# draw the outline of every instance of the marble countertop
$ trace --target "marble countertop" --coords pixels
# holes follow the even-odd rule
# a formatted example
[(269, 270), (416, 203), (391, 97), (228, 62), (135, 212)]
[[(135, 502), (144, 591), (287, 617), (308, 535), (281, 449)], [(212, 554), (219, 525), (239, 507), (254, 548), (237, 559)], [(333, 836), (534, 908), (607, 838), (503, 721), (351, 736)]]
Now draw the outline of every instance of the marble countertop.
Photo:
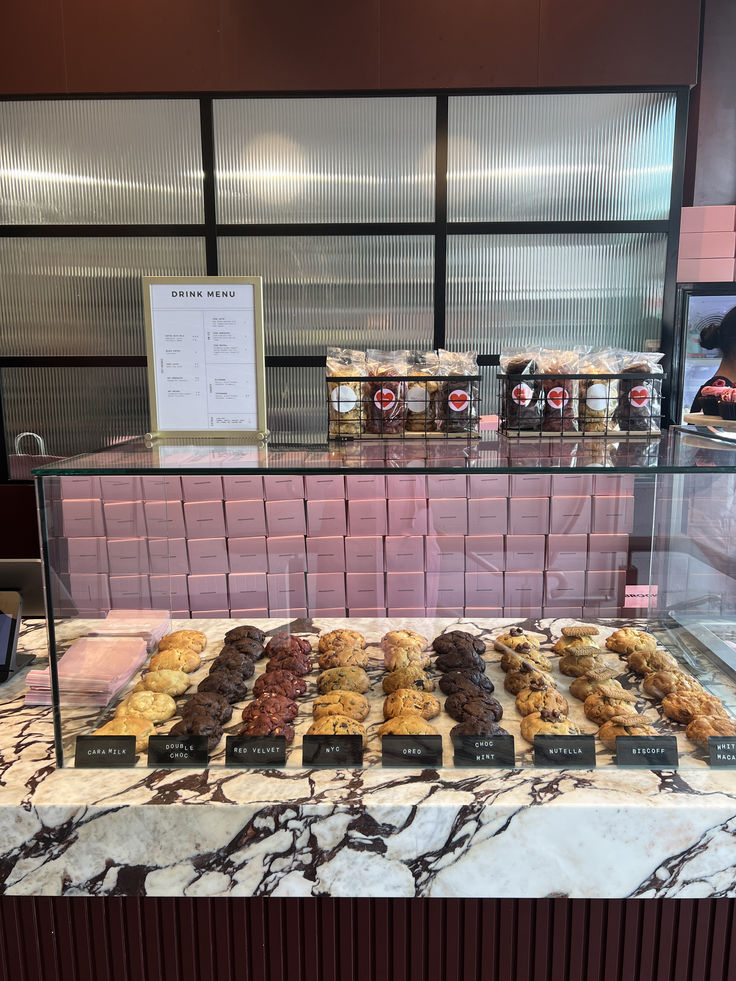
[[(514, 897), (719, 897), (736, 895), (736, 771), (713, 771), (702, 765), (671, 771), (623, 771), (608, 765), (593, 771), (521, 768), (510, 770), (387, 770), (375, 765), (361, 770), (304, 769), (298, 766), (259, 771), (231, 770), (215, 765), (206, 770), (57, 770), (54, 763), (51, 709), (23, 707), (23, 671), (0, 690), (0, 890), (12, 895)], [(31, 623), (23, 631), (20, 648), (39, 652), (45, 648), (45, 627)], [(539, 621), (540, 630), (557, 625)]]

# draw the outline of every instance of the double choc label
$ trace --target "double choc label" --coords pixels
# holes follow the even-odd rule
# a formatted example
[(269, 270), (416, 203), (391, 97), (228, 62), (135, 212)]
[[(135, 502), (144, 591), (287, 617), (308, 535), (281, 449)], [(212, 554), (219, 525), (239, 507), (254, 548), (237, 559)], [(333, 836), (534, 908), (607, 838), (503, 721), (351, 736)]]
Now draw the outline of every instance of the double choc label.
[(713, 736), (708, 739), (709, 751), (709, 762), (712, 767), (736, 767), (736, 737), (721, 737)]
[(595, 741), (593, 735), (557, 735), (545, 734), (535, 736), (534, 743), (534, 765), (542, 767), (550, 766), (560, 768), (592, 768), (596, 767)]
[(331, 767), (356, 766), (363, 766), (363, 737), (356, 734), (349, 735), (307, 735), (303, 736), (302, 755), (302, 765), (314, 767), (321, 766)]
[(382, 765), (389, 767), (407, 767), (438, 768), (442, 766), (442, 737), (438, 735), (387, 735), (382, 737)]
[(136, 766), (135, 736), (105, 736), (81, 735), (76, 738), (75, 753), (75, 768), (115, 768)]
[(454, 766), (491, 767), (515, 767), (515, 759), (514, 738), (510, 735), (487, 736), (471, 735), (463, 735), (454, 736)]
[(618, 736), (616, 740), (616, 761), (619, 766), (636, 767), (641, 767), (649, 769), (677, 768), (679, 763), (677, 741), (675, 736)]
[(153, 736), (149, 737), (148, 754), (148, 767), (178, 768), (183, 767), (207, 767), (208, 761), (207, 736)]
[(286, 765), (286, 740), (284, 736), (226, 736), (226, 765), (230, 767), (269, 767)]

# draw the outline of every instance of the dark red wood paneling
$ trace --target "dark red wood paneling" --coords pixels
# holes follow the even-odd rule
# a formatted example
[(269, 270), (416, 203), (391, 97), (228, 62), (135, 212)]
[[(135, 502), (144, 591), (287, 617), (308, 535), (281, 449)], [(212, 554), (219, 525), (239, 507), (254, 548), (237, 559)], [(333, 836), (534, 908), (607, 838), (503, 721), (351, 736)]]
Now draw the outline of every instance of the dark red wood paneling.
[(65, 92), (66, 80), (63, 29), (62, 0), (11, 0), (2, 5), (0, 16), (0, 93), (15, 94), (31, 94), (47, 92)]
[(35, 490), (33, 484), (0, 485), (0, 513), (12, 520), (6, 520), (3, 525), (3, 533), (0, 537), (0, 558), (38, 558), (40, 554)]

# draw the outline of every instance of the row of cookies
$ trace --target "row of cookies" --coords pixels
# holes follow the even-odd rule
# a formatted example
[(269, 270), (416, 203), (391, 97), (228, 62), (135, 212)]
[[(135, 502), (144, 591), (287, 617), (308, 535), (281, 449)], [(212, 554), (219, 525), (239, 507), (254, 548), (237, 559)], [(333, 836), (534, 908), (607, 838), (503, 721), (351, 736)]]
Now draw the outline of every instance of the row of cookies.
[(298, 699), (307, 692), (306, 676), (313, 670), (312, 649), (310, 642), (290, 633), (278, 633), (270, 637), (264, 648), (264, 654), (268, 660), (264, 671), (256, 680), (253, 686), (254, 699), (241, 712), (242, 725), (237, 735), (250, 736), (284, 736), (287, 744), (293, 742), (295, 736), (294, 723), (299, 711)]
[(371, 687), (370, 679), (365, 670), (369, 662), (365, 637), (357, 631), (349, 629), (336, 629), (320, 636), (318, 643), (320, 673), (316, 682), (318, 694), (312, 706), (313, 722), (307, 731), (307, 735), (359, 735), (364, 738), (366, 734), (363, 724), (370, 711), (370, 704), (365, 696)]
[(385, 697), (383, 705), (383, 722), (378, 729), (379, 736), (394, 735), (436, 735), (438, 730), (428, 721), (437, 717), (441, 710), (440, 702), (432, 693), (436, 687), (435, 681), (426, 671), (432, 665), (428, 639), (415, 631), (405, 629), (386, 632), (380, 643), (383, 654), (385, 674), (381, 683)]
[(461, 735), (483, 736), (506, 735), (506, 730), (499, 725), (504, 712), (501, 704), (494, 695), (495, 687), (486, 674), (487, 662), (484, 657), (486, 645), (483, 639), (466, 631), (452, 629), (433, 639), (433, 649), (439, 653), (434, 664), (442, 674), (440, 688), (446, 696), (444, 709), (457, 724), (449, 731), (452, 740)]

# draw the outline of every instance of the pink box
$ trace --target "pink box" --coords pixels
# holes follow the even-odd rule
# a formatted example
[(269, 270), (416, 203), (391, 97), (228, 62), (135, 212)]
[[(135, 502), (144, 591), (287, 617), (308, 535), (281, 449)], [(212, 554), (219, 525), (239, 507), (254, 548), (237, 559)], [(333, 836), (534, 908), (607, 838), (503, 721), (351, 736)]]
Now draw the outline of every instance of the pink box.
[(319, 501), (332, 500), (337, 500), (341, 501), (345, 499), (345, 484), (344, 477), (340, 475), (320, 474), (316, 475), (309, 475), (304, 478), (306, 499)]
[(189, 572), (188, 557), (185, 538), (167, 539), (149, 540), (148, 547), (151, 573), (156, 574), (185, 574)]
[(616, 571), (627, 568), (628, 560), (629, 536), (625, 534), (614, 535), (600, 534), (590, 534), (588, 545), (588, 557), (587, 568), (592, 571)]
[(428, 534), (433, 535), (448, 535), (455, 536), (468, 534), (468, 501), (464, 498), (451, 498), (449, 499), (433, 499), (428, 501)]
[(352, 608), (366, 608), (385, 607), (384, 573), (362, 573), (346, 572), (346, 585), (347, 607)]
[(467, 479), (465, 474), (427, 474), (427, 497), (432, 498), (440, 499), (457, 498), (467, 499)]
[(541, 606), (543, 593), (543, 572), (506, 572), (504, 579), (504, 608), (510, 607), (515, 608), (535, 608)]
[(126, 576), (110, 576), (109, 582), (110, 588), (111, 604), (113, 608), (134, 609), (141, 609), (150, 608), (151, 602), (149, 579), (148, 575), (130, 575)]
[(275, 574), (282, 573), (306, 573), (306, 558), (305, 539), (300, 536), (288, 536), (281, 538), (268, 538), (266, 543), (268, 558), (268, 571)]
[(594, 478), (592, 474), (563, 474), (559, 475), (553, 475), (551, 479), (551, 496), (578, 496), (591, 495), (593, 490), (593, 480)]
[(588, 536), (583, 534), (578, 535), (550, 534), (547, 539), (546, 569), (558, 571), (574, 571), (586, 568), (588, 551)]
[(510, 481), (510, 498), (528, 498), (549, 497), (551, 489), (551, 479), (549, 474), (516, 474), (511, 476)]
[(634, 493), (635, 481), (635, 476), (616, 474), (595, 474), (593, 482), (593, 492), (595, 496), (632, 496)]
[(465, 610), (464, 606), (452, 607), (432, 607), (428, 606), (425, 611), (426, 617), (458, 617), (463, 616)]
[(678, 282), (732, 282), (736, 275), (736, 261), (732, 258), (714, 258), (712, 259), (682, 259), (678, 260), (677, 275)]
[(504, 542), (504, 535), (489, 535), (485, 536), (468, 536), (465, 540), (465, 567), (467, 572), (476, 573), (503, 572), (505, 565)]
[(306, 537), (307, 572), (312, 573), (333, 573), (345, 571), (345, 541), (343, 537), (335, 536), (327, 537)]
[(367, 537), (345, 537), (345, 567), (348, 572), (355, 573), (382, 573), (384, 569), (384, 547), (383, 538), (375, 536)]
[(103, 574), (87, 574), (71, 573), (68, 578), (69, 584), (69, 591), (76, 606), (81, 610), (96, 610), (109, 609), (111, 602), (108, 576)]
[(279, 475), (277, 476), (265, 476), (263, 479), (265, 496), (267, 500), (304, 500), (304, 481), (302, 476), (292, 475)]
[(141, 479), (143, 501), (182, 501), (181, 477), (174, 475), (159, 474), (144, 476)]
[(463, 614), (467, 617), (489, 619), (499, 618), (503, 616), (503, 611), (502, 607), (490, 608), (474, 607), (466, 606)]
[[(359, 499), (348, 501), (348, 527), (350, 536), (381, 536), (387, 534), (387, 521), (386, 500)], [(348, 477), (348, 481), (352, 478)]]
[(508, 530), (510, 534), (547, 534), (549, 530), (549, 498), (512, 498), (509, 502), (509, 525)]
[(348, 613), (351, 618), (368, 618), (372, 619), (377, 618), (382, 618), (386, 617), (386, 608), (349, 608)]
[(106, 527), (108, 538), (146, 537), (146, 528), (143, 504), (139, 501), (126, 502), (104, 503), (103, 507)]
[(616, 534), (629, 533), (633, 526), (634, 497), (598, 497), (593, 499), (591, 531), (596, 534)]
[(425, 581), (423, 572), (414, 572), (400, 573), (386, 573), (386, 594), (388, 606), (407, 608), (425, 607)]
[(736, 231), (711, 231), (709, 232), (685, 232), (680, 234), (678, 254), (680, 259), (691, 259), (732, 258), (736, 253)]
[(426, 617), (426, 611), (425, 607), (413, 608), (402, 608), (397, 607), (393, 608), (388, 608), (387, 612), (388, 618), (409, 618), (414, 619)]
[(190, 502), (209, 502), (223, 500), (223, 487), (221, 475), (198, 474), (194, 475), (182, 476), (182, 491), (184, 500)]
[(264, 573), (268, 571), (268, 563), (266, 549), (266, 537), (234, 538), (227, 539), (228, 558), (231, 573)]
[(309, 616), (313, 618), (341, 618), (346, 616), (346, 608), (326, 608), (328, 609), (314, 608), (310, 607), (308, 613)]
[(268, 536), (306, 535), (306, 526), (304, 500), (266, 501), (265, 506)]
[[(424, 556), (424, 538), (420, 536), (402, 536), (390, 536), (385, 538), (385, 567), (388, 572), (423, 572), (425, 567)], [(389, 502), (389, 506), (394, 502)]]
[(179, 538), (186, 536), (183, 507), (180, 500), (160, 500), (144, 502), (144, 510), (147, 534), (153, 538), (166, 538), (170, 537)]
[(335, 573), (307, 573), (307, 597), (309, 609), (330, 609), (340, 607), (345, 608), (346, 604), (345, 573), (339, 572)]
[(102, 502), (97, 499), (89, 499), (85, 500), (62, 500), (62, 524), (63, 536), (67, 538), (78, 537), (103, 537), (105, 533)]
[(307, 524), (308, 534), (313, 537), (330, 536), (343, 536), (347, 533), (346, 514), (346, 505), (344, 499), (335, 499), (333, 500), (308, 500), (306, 504), (307, 514)]
[(388, 475), (386, 479), (387, 493), (389, 499), (414, 499), (414, 500), (426, 498), (427, 494), (426, 478), (423, 474), (404, 474)]
[(109, 540), (107, 547), (109, 563), (109, 571), (114, 575), (147, 575), (150, 570), (147, 543), (145, 538)]
[(264, 500), (263, 478), (259, 475), (227, 475), (222, 477), (224, 499), (236, 501)]
[(266, 535), (266, 515), (264, 501), (257, 499), (243, 501), (235, 501), (227, 500), (224, 505), (228, 536), (234, 538), (257, 537)]
[(463, 573), (465, 569), (465, 538), (461, 536), (428, 536), (425, 541), (425, 567), (428, 572), (447, 573)]
[(465, 604), (470, 607), (486, 609), (491, 608), (500, 608), (503, 604), (504, 574), (500, 572), (485, 572), (481, 573), (465, 573)]
[(233, 619), (251, 619), (266, 618), (269, 616), (267, 607), (250, 610), (236, 609), (231, 610), (229, 615)]
[(590, 531), (591, 519), (591, 496), (560, 496), (551, 498), (550, 505), (550, 517), (549, 532), (555, 534), (586, 534)]
[(723, 205), (719, 206), (702, 206), (681, 208), (681, 233), (733, 231), (736, 227), (736, 206), (730, 205)]
[(592, 604), (594, 605), (587, 605), (583, 607), (583, 618), (608, 618), (617, 617), (621, 615), (625, 612), (622, 606), (612, 605)]
[(285, 609), (271, 608), (269, 610), (268, 616), (272, 618), (278, 618), (286, 621), (290, 621), (307, 617), (307, 607), (301, 608), (289, 608)]
[(225, 538), (200, 539), (193, 539), (188, 544), (190, 567), (195, 574), (210, 574), (225, 573), (229, 571), (228, 555)]
[(269, 609), (288, 610), (306, 608), (306, 596), (305, 575), (301, 573), (278, 573), (267, 575), (267, 585), (269, 604)]
[(425, 586), (426, 596), (425, 601), (428, 607), (437, 608), (447, 608), (454, 607), (463, 608), (465, 600), (464, 577), (453, 573), (427, 573)]
[(222, 501), (210, 501), (208, 502), (185, 502), (183, 506), (187, 533), (187, 538), (214, 538), (225, 537), (225, 519)]
[(544, 567), (545, 535), (507, 535), (505, 541), (505, 570), (511, 572), (541, 571)]
[(567, 617), (582, 618), (583, 614), (583, 607), (565, 606), (547, 606), (542, 608), (542, 615), (546, 618)]
[(427, 517), (428, 513), (426, 499), (394, 499), (388, 501), (388, 533), (393, 536), (402, 535), (425, 535), (427, 531)]
[(549, 571), (545, 572), (544, 589), (544, 604), (548, 606), (568, 605), (573, 606), (577, 604), (581, 606), (585, 598), (585, 570), (576, 571)]
[(103, 501), (120, 502), (138, 501), (142, 500), (142, 488), (140, 478), (132, 475), (121, 475), (119, 476), (106, 476), (100, 477), (100, 490)]
[(74, 500), (96, 498), (100, 498), (101, 494), (99, 477), (93, 476), (83, 476), (65, 476), (59, 478), (60, 494), (62, 500)]
[(508, 498), (472, 499), (468, 501), (468, 531), (471, 536), (481, 536), (486, 537), (493, 534), (505, 535), (508, 530)]
[(188, 586), (191, 609), (199, 611), (215, 611), (229, 608), (227, 584), (227, 576), (223, 574), (202, 575), (198, 574), (189, 574), (188, 579)]
[(268, 607), (267, 592), (267, 579), (266, 574), (261, 572), (248, 574), (238, 573), (231, 573), (228, 577), (228, 591), (230, 603), (230, 607), (242, 609), (259, 609)]
[(167, 609), (178, 606), (189, 607), (189, 597), (187, 583), (187, 576), (183, 574), (178, 575), (153, 575), (149, 578), (151, 601), (154, 604), (160, 603), (165, 605)]
[(67, 568), (70, 573), (95, 574), (108, 572), (107, 540), (103, 537), (92, 537), (88, 538), (72, 538), (67, 541)]
[(346, 491), (348, 500), (374, 500), (380, 498), (386, 499), (386, 486), (385, 477), (380, 475), (366, 475), (349, 475), (345, 478), (346, 482)]
[(626, 577), (626, 571), (592, 571), (587, 573), (585, 600), (586, 605), (591, 604), (616, 605), (623, 601), (625, 589)]
[(474, 499), (481, 499), (504, 498), (508, 497), (509, 489), (509, 475), (487, 474), (475, 474), (468, 477), (469, 498)]

